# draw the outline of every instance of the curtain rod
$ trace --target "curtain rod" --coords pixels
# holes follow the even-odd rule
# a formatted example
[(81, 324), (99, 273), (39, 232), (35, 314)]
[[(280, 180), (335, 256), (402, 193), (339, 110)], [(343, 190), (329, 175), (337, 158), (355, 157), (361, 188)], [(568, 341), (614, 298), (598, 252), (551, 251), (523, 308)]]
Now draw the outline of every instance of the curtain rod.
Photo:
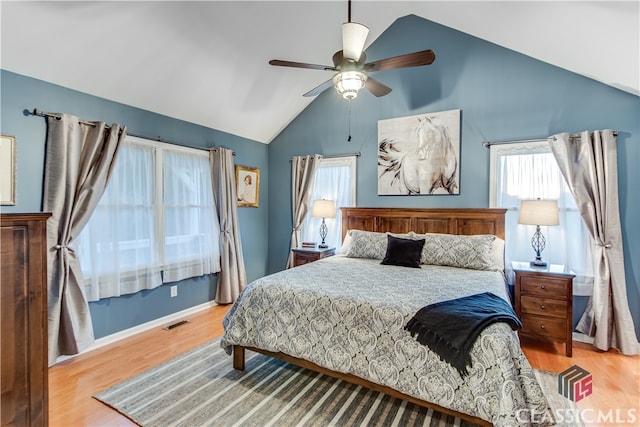
[(519, 143), (540, 142), (549, 140), (547, 139), (549, 138), (540, 138), (536, 139), (525, 139), (519, 140), (497, 141), (494, 142), (490, 141), (483, 141), (482, 144), (485, 148), (488, 148), (493, 145), (505, 145)]
[(357, 152), (348, 154), (330, 155), (326, 155), (328, 156), (323, 155), (323, 158), (327, 159), (331, 158), (350, 157), (352, 156), (359, 157), (361, 156), (361, 152)]
[[(127, 135), (130, 136), (154, 141), (174, 145), (196, 149), (200, 150), (209, 151), (210, 149), (206, 148), (186, 146), (185, 145), (166, 140), (158, 136), (154, 137), (127, 132)], [(58, 113), (44, 112), (34, 107), (33, 111), (25, 110), (23, 111), (27, 114), (43, 117), (53, 117), (59, 120), (61, 117)], [(95, 127), (96, 125), (95, 123), (79, 119), (79, 123), (90, 126)], [(109, 125), (105, 125), (106, 130), (110, 128)], [(232, 153), (234, 157), (236, 154), (234, 150)]]
[[(356, 152), (354, 153), (347, 154), (329, 155), (321, 155), (323, 159), (338, 158), (345, 157), (349, 157), (353, 156), (355, 157), (359, 157), (361, 156), (361, 152)], [(292, 161), (293, 159), (293, 157), (288, 160)]]
[[(214, 151), (218, 151), (219, 148), (227, 148), (225, 147), (213, 147), (208, 150)], [(235, 156), (236, 156), (236, 152), (234, 151), (232, 151), (232, 155)]]
[[(506, 145), (510, 144), (521, 143), (540, 142), (549, 140), (551, 137), (546, 138), (528, 139), (516, 140), (498, 141), (494, 142), (490, 141), (483, 141), (482, 144), (485, 148), (489, 148), (493, 145)], [(575, 138), (582, 136), (578, 133), (576, 134), (571, 134), (570, 137)], [(617, 131), (613, 131), (613, 135), (617, 137), (619, 132)]]
[[(27, 114), (30, 114), (35, 116), (46, 117), (53, 117), (59, 120), (62, 118), (59, 114), (48, 112), (43, 112), (40, 110), (34, 107), (33, 111), (25, 110), (23, 111)], [(96, 127), (95, 123), (78, 119), (79, 123), (93, 127)], [(109, 125), (105, 125), (106, 129), (108, 129), (111, 127)]]

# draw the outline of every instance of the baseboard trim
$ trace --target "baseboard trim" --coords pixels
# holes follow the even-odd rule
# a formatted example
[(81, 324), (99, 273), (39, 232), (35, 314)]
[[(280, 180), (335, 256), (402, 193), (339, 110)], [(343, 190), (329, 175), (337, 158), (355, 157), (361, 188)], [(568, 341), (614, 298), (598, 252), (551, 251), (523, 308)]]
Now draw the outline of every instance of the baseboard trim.
[(594, 342), (594, 338), (582, 333), (573, 331), (572, 336), (573, 341), (581, 342), (584, 343), (593, 344)]
[(214, 300), (189, 308), (127, 329), (95, 340), (94, 345), (75, 355), (65, 356), (59, 356), (56, 360), (56, 364), (65, 360), (68, 360), (97, 349), (137, 334), (157, 327), (161, 327), (192, 314), (205, 310), (218, 305)]

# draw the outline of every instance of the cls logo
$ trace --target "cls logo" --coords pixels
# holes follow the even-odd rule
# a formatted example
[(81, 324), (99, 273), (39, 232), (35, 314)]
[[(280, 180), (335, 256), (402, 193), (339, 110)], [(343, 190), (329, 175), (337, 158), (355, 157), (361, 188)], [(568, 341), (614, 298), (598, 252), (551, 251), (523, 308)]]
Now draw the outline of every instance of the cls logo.
[(587, 371), (575, 365), (558, 374), (558, 392), (564, 396), (575, 402), (577, 402), (592, 394), (592, 375)]

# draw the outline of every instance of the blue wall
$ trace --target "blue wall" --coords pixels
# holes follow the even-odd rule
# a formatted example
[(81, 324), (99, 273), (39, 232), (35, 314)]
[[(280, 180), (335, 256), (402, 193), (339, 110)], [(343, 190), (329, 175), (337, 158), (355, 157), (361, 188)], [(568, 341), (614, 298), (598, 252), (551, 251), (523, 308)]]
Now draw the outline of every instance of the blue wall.
[[(160, 136), (164, 139), (195, 148), (208, 148), (214, 146), (222, 146), (236, 151), (235, 163), (261, 169), (260, 208), (242, 208), (238, 209), (248, 279), (252, 280), (264, 275), (267, 269), (268, 189), (269, 178), (267, 156), (268, 148), (265, 144), (110, 101), (2, 70), (0, 75), (1, 81), (1, 134), (16, 136), (17, 146), (17, 206), (2, 206), (2, 212), (41, 212), (42, 188), (46, 123), (44, 118), (23, 114), (24, 110), (32, 111), (37, 108), (43, 111), (70, 113), (86, 120), (98, 120), (126, 125), (130, 133), (153, 137)], [(170, 298), (168, 284), (152, 290), (115, 298), (106, 299), (90, 304), (96, 339), (214, 299), (217, 280), (216, 274), (178, 282), (178, 297)]]
[[(358, 160), (357, 205), (377, 207), (487, 207), (489, 202), (489, 151), (480, 144), (487, 140), (493, 141), (547, 137), (556, 133), (610, 128), (618, 130), (618, 156), (621, 218), (624, 237), (625, 265), (629, 301), (638, 336), (640, 336), (640, 225), (636, 219), (640, 207), (640, 167), (640, 98), (567, 71), (424, 19), (411, 15), (397, 20), (367, 50), (368, 61), (430, 48), (436, 53), (436, 61), (430, 66), (381, 72), (372, 76), (394, 89), (389, 95), (378, 99), (364, 90), (351, 104), (351, 142), (347, 142), (348, 128), (348, 104), (331, 89), (324, 92), (271, 143), (269, 148), (270, 184), (269, 272), (281, 270), (286, 263), (291, 227), (290, 178), (290, 156), (317, 153), (327, 155), (362, 152)], [(452, 109), (462, 109), (461, 140), (461, 179), (460, 196), (377, 196), (377, 120)], [(584, 307), (585, 301), (576, 301), (578, 307)]]

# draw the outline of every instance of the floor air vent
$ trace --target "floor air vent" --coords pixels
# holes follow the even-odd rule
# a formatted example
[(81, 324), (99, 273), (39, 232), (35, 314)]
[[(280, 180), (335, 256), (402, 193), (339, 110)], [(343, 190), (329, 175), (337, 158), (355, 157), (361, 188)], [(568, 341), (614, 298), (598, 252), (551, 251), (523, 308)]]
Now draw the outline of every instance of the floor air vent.
[(175, 328), (183, 325), (189, 323), (189, 321), (187, 320), (181, 320), (177, 322), (163, 327), (164, 330), (171, 330)]

